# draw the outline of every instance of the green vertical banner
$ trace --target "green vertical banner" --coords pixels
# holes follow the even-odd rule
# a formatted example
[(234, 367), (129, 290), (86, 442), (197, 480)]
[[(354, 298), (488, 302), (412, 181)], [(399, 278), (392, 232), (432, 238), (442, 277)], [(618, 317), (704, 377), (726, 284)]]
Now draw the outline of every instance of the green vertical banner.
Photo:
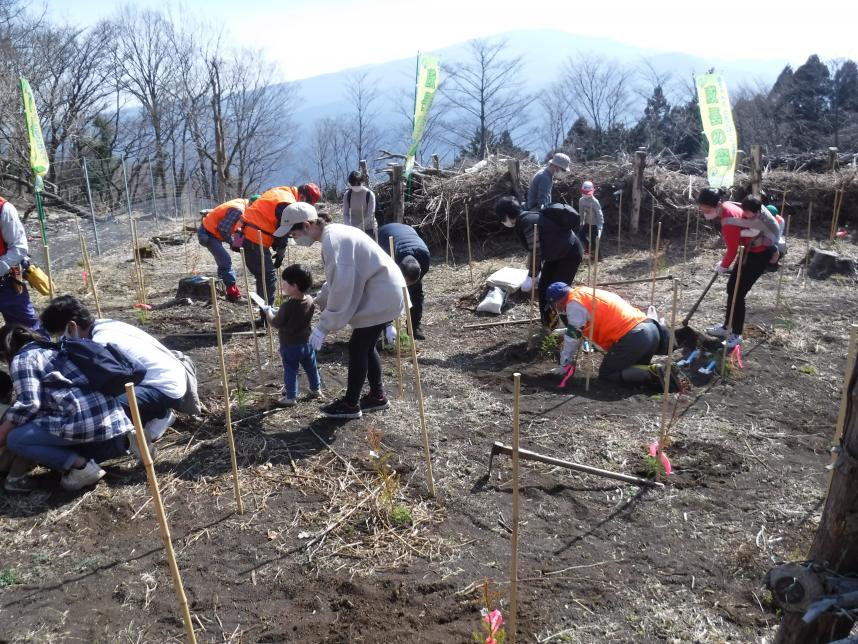
[(418, 62), (418, 68), (415, 98), (414, 118), (411, 145), (407, 153), (405, 167), (406, 177), (411, 175), (417, 151), (424, 132), (428, 116), (438, 85), (440, 77), (440, 67), (437, 57), (429, 55), (420, 54)]
[(41, 193), (44, 187), (43, 180), (49, 169), (49, 161), (43, 137), (33, 93), (29, 83), (25, 78), (20, 77), (20, 87), (23, 103), (25, 120), (30, 150), (30, 163), (34, 176), (34, 185), (42, 233), (43, 243), (47, 246), (47, 242), (44, 213), (41, 202)]
[(707, 162), (707, 172), (709, 185), (714, 188), (733, 186), (736, 161), (737, 145), (737, 136), (733, 119), (732, 110), (724, 80), (719, 74), (706, 74), (696, 77), (700, 113), (705, 135), (708, 139), (709, 147)]

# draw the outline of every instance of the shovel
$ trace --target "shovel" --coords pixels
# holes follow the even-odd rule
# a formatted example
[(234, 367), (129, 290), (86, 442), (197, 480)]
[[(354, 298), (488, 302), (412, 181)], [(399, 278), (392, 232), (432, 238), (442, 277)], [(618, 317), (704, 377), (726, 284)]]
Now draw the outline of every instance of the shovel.
[(714, 283), (718, 279), (719, 273), (715, 272), (701, 294), (683, 320), (680, 327), (674, 330), (674, 334), (677, 341), (680, 345), (687, 346), (696, 344), (697, 340), (697, 333), (692, 329), (688, 325), (691, 318)]
[(710, 281), (705, 288), (700, 296), (682, 321), (682, 327), (687, 327), (691, 318), (712, 286), (719, 276), (720, 273), (714, 272)]

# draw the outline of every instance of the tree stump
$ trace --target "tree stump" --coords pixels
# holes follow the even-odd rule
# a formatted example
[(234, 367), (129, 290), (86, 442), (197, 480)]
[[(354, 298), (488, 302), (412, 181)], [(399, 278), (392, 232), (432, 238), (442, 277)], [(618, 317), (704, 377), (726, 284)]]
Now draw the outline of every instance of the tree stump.
[(858, 278), (858, 263), (855, 259), (844, 257), (833, 251), (811, 248), (808, 253), (802, 261), (808, 263), (808, 276), (814, 279), (823, 280), (828, 278), (833, 274), (839, 274), (854, 278)]
[(137, 252), (140, 259), (160, 259), (162, 256), (161, 249), (157, 243), (151, 242), (153, 243), (140, 244), (137, 248)]
[[(183, 300), (189, 298), (195, 301), (211, 302), (211, 290), (209, 284), (209, 278), (200, 275), (181, 278), (178, 283), (175, 300)], [(225, 295), (225, 290), (221, 280), (217, 280), (216, 284), (217, 290), (220, 295)]]

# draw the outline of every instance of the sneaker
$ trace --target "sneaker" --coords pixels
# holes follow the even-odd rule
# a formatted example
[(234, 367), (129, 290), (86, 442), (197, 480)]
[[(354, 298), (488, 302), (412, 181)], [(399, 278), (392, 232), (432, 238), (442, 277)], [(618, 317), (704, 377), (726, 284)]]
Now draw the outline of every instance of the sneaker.
[(226, 299), (233, 301), (238, 301), (241, 297), (241, 293), (238, 287), (234, 284), (226, 287)]
[(281, 407), (290, 407), (295, 406), (296, 402), (296, 398), (290, 398), (284, 395), (277, 400), (277, 405)]
[(743, 340), (741, 335), (731, 334), (725, 341), (725, 345), (728, 351), (742, 344)]
[(93, 485), (105, 476), (106, 472), (93, 460), (88, 460), (82, 469), (73, 468), (63, 475), (60, 482), (63, 489), (69, 491), (75, 491), (88, 486)]
[(361, 418), (362, 414), (360, 405), (350, 405), (343, 399), (339, 399), (320, 407), (320, 411), (324, 417), (351, 419)]
[[(142, 463), (143, 461), (136, 438), (136, 430), (133, 430), (128, 433), (129, 449), (130, 453), (135, 456), (138, 461)], [(154, 460), (157, 449), (148, 435), (144, 427), (144, 435), (146, 438), (148, 450), (151, 458)]]
[(390, 404), (388, 400), (383, 393), (380, 397), (369, 393), (360, 399), (360, 408), (362, 412), (373, 412), (383, 410), (389, 408)]
[(5, 491), (9, 493), (28, 493), (37, 489), (38, 485), (35, 479), (31, 476), (27, 474), (19, 476), (7, 476), (3, 486)]
[(731, 333), (722, 323), (717, 325), (713, 326), (706, 329), (706, 334), (712, 337), (725, 339), (730, 337)]
[(176, 415), (170, 410), (164, 417), (154, 419), (148, 422), (144, 427), (144, 432), (149, 442), (154, 442), (161, 438), (166, 431), (176, 420)]
[(324, 400), (324, 395), (321, 389), (313, 390), (309, 390), (307, 395), (308, 399), (313, 399)]
[(412, 329), (414, 339), (419, 340), (424, 340), (426, 339), (421, 327), (417, 326)]

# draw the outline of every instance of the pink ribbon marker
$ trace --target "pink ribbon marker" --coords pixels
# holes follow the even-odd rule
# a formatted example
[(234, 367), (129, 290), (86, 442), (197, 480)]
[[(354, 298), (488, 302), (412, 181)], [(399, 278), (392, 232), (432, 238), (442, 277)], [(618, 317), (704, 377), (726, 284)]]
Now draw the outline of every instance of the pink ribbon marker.
[(659, 445), (658, 441), (653, 441), (649, 447), (649, 456), (654, 457), (658, 456), (663, 467), (666, 475), (672, 475), (672, 466), (665, 452), (659, 449)]
[(567, 367), (564, 377), (560, 383), (556, 388), (561, 389), (565, 387), (568, 380), (573, 376), (575, 369), (575, 364), (571, 362)]
[(88, 274), (86, 270), (85, 269), (82, 273), (83, 287), (86, 288), (88, 281)]
[(147, 310), (152, 310), (152, 306), (148, 304), (140, 303), (135, 303), (132, 308)]
[(730, 355), (731, 363), (731, 367), (735, 367), (737, 364), (740, 369), (744, 368), (743, 362), (742, 360), (741, 345), (736, 345)]
[(835, 234), (836, 237), (841, 238), (847, 237), (849, 233), (848, 232), (845, 228), (840, 228)]

